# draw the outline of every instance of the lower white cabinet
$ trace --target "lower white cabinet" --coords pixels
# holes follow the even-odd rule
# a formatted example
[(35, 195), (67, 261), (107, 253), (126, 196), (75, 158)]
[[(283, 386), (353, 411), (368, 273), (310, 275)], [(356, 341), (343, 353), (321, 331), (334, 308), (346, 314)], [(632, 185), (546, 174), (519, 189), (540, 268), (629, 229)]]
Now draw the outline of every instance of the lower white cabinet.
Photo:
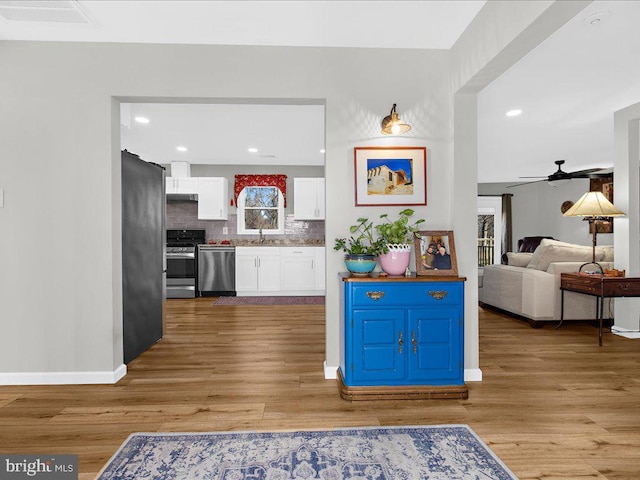
[(280, 247), (236, 247), (236, 291), (239, 296), (256, 295), (270, 295), (280, 290)]
[(325, 288), (325, 264), (324, 247), (240, 247), (236, 248), (236, 291), (238, 296), (269, 295), (323, 295)]
[(281, 290), (315, 290), (315, 247), (283, 247), (281, 250), (280, 262), (281, 270)]

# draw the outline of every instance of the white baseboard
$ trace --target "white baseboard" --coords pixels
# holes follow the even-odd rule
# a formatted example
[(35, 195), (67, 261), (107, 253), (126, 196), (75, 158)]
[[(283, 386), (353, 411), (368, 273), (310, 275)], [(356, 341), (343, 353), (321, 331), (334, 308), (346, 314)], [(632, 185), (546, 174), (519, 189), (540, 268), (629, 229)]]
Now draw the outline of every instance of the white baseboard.
[(0, 372), (0, 385), (60, 385), (83, 384), (115, 384), (126, 375), (127, 369), (126, 365), (122, 364), (115, 370), (111, 372), (107, 371), (103, 372), (38, 372), (4, 373)]
[(640, 332), (627, 329), (621, 327), (617, 327), (615, 325), (611, 327), (611, 331), (613, 334), (621, 336), (625, 338), (632, 339), (640, 339)]
[(338, 367), (336, 366), (328, 366), (326, 362), (326, 361), (323, 362), (324, 368), (324, 373), (325, 379), (337, 379), (337, 373)]
[(481, 369), (477, 368), (473, 369), (465, 369), (464, 372), (464, 381), (482, 382), (482, 373)]

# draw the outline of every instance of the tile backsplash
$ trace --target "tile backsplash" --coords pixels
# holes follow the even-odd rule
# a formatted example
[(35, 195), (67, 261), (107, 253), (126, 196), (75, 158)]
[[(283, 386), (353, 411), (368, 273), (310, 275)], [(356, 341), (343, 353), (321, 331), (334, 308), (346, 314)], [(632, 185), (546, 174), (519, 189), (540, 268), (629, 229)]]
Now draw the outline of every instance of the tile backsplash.
[[(198, 206), (196, 202), (180, 201), (168, 202), (166, 208), (166, 229), (206, 229), (206, 240), (225, 240), (258, 238), (258, 235), (237, 235), (237, 215), (229, 214), (228, 220), (198, 220), (197, 215)], [(308, 241), (313, 243), (324, 242), (325, 232), (325, 221), (308, 221), (294, 220), (292, 215), (285, 215), (285, 233), (281, 235), (268, 235), (269, 240), (286, 240), (304, 243)], [(223, 227), (228, 228), (228, 234), (223, 234)]]

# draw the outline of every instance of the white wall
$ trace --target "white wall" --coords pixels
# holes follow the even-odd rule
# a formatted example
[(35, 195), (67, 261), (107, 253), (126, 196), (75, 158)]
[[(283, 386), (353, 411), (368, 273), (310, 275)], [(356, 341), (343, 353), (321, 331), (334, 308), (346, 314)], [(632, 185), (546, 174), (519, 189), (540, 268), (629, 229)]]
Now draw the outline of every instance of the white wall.
[[(448, 52), (442, 51), (150, 45), (1, 42), (0, 64), (9, 66), (0, 78), (3, 114), (0, 120), (0, 139), (3, 149), (0, 177), (5, 193), (5, 206), (0, 212), (2, 231), (11, 233), (0, 236), (2, 332), (0, 339), (0, 372), (114, 372), (121, 365), (121, 298), (118, 291), (120, 254), (119, 201), (119, 148), (111, 141), (120, 135), (111, 105), (114, 97), (123, 101), (234, 98), (311, 99), (326, 103), (327, 240), (342, 235), (358, 216), (375, 215), (394, 208), (355, 207), (353, 195), (353, 146), (389, 144), (426, 145), (429, 150), (429, 206), (416, 208), (418, 215), (441, 227), (450, 227), (448, 192), (451, 188), (450, 153), (447, 139), (451, 137), (448, 80)], [(340, 253), (328, 250), (326, 356), (328, 365), (338, 365), (338, 272), (344, 269)], [(400, 139), (380, 138), (379, 123), (394, 101), (399, 107), (403, 119), (415, 126), (410, 135)]]
[[(0, 143), (3, 147), (0, 165), (0, 188), (5, 188), (5, 207), (0, 210), (0, 301), (2, 328), (0, 339), (0, 379), (7, 380), (6, 372), (34, 377), (33, 372), (99, 373), (103, 379), (117, 371), (122, 361), (120, 189), (119, 184), (119, 102), (161, 101), (171, 99), (199, 102), (226, 98), (299, 99), (326, 104), (326, 240), (343, 235), (357, 217), (397, 212), (400, 208), (353, 206), (353, 147), (372, 145), (426, 145), (428, 149), (428, 206), (416, 208), (416, 216), (426, 218), (428, 229), (461, 229), (456, 243), (460, 273), (470, 278), (466, 296), (465, 368), (478, 369), (475, 246), (476, 185), (475, 122), (466, 123), (455, 142), (457, 150), (454, 163), (453, 93), (466, 86), (473, 97), (480, 87), (550, 34), (550, 26), (571, 19), (573, 5), (586, 2), (537, 2), (488, 2), (468, 33), (452, 51), (454, 66), (450, 65), (450, 52), (416, 50), (258, 47), (10, 42), (0, 42), (0, 103)], [(327, 249), (326, 363), (338, 366), (339, 349), (337, 273), (343, 269), (342, 255)], [(412, 132), (401, 138), (380, 138), (379, 121), (396, 102), (403, 119), (414, 126)], [(461, 117), (476, 110), (474, 97), (457, 105), (456, 114)]]
[[(546, 182), (539, 182), (512, 188), (506, 188), (511, 183), (478, 184), (478, 193), (485, 195), (499, 195), (503, 193), (512, 193), (513, 238), (514, 242), (513, 246), (515, 250), (517, 240), (525, 236), (551, 236), (562, 241), (590, 246), (592, 242), (592, 237), (589, 233), (588, 223), (579, 218), (564, 217), (560, 209), (563, 202), (567, 200), (575, 202), (585, 193), (589, 190), (589, 179), (573, 179), (570, 183), (556, 187), (552, 187)], [(598, 234), (597, 239), (598, 245), (613, 245), (613, 234)]]

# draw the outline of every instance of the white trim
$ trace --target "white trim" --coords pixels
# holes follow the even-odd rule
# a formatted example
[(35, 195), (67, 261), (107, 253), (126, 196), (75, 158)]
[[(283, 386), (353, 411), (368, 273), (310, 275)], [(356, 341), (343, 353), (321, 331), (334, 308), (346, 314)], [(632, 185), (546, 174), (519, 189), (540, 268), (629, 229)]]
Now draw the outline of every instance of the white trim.
[(337, 379), (337, 373), (338, 367), (336, 366), (328, 366), (325, 360), (323, 363), (324, 369), (324, 373), (325, 379)]
[(481, 382), (483, 377), (481, 369), (477, 368), (473, 368), (475, 369), (465, 369), (464, 372), (464, 381), (468, 382), (471, 381), (476, 382)]
[(112, 372), (107, 371), (103, 372), (35, 372), (13, 373), (0, 373), (0, 385), (53, 385), (88, 384), (115, 384), (126, 375), (127, 369), (126, 365), (122, 364), (117, 369)]

